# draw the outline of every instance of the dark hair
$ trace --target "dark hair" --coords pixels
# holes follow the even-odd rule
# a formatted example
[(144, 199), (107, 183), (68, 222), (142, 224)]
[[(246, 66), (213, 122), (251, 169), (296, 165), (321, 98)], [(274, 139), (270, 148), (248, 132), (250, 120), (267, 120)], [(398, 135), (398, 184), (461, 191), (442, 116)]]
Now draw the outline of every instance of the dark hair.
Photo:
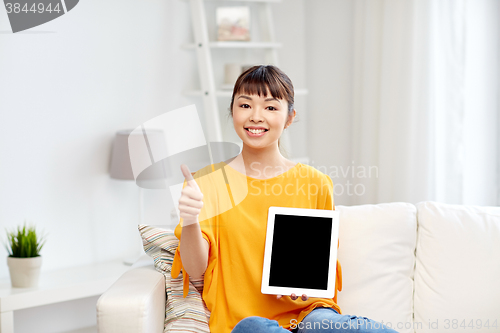
[[(267, 97), (267, 92), (269, 89), (271, 96), (277, 99), (283, 99), (287, 101), (288, 105), (288, 116), (293, 115), (294, 103), (294, 87), (289, 77), (277, 67), (272, 65), (257, 65), (248, 69), (239, 76), (234, 87), (230, 107), (230, 115), (232, 116), (233, 112), (234, 96), (239, 93), (245, 93), (251, 95), (255, 95)], [(278, 148), (280, 144), (278, 140)]]
[(235, 84), (231, 100), (230, 108), (231, 116), (235, 95), (240, 92), (250, 94), (256, 94), (260, 97), (261, 96), (267, 97), (267, 91), (268, 89), (272, 97), (286, 100), (288, 104), (288, 115), (293, 114), (294, 102), (294, 90), (293, 85), (289, 77), (277, 67), (270, 65), (257, 65), (248, 69), (239, 76)]

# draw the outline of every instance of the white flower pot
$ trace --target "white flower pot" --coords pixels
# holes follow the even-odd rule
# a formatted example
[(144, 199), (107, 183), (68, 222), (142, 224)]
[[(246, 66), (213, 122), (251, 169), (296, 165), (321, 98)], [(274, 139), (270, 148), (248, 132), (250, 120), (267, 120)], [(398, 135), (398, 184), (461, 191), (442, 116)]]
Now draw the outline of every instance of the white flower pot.
[(42, 256), (37, 257), (27, 258), (22, 258), (8, 257), (7, 261), (9, 268), (12, 287), (23, 288), (27, 288), (34, 287), (38, 286), (38, 284), (42, 260)]

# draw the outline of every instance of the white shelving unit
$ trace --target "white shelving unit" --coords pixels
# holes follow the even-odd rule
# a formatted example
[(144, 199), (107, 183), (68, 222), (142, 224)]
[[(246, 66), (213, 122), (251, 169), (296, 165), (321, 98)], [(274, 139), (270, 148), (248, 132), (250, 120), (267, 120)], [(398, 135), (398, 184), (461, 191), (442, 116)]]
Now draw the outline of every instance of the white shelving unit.
[[(198, 66), (201, 90), (185, 90), (185, 96), (202, 97), (204, 106), (208, 141), (223, 142), (219, 104), (219, 98), (230, 98), (233, 90), (224, 90), (217, 87), (214, 72), (214, 65), (211, 52), (224, 52), (216, 49), (259, 49), (264, 52), (264, 62), (261, 58), (253, 63), (264, 63), (279, 66), (278, 51), (282, 44), (276, 41), (271, 4), (282, 2), (282, 0), (189, 0), (191, 17), (194, 34), (194, 42), (182, 45), (185, 50), (195, 50)], [(253, 4), (257, 9), (250, 14), (257, 16), (259, 23), (259, 40), (246, 42), (234, 41), (214, 41), (209, 39), (209, 32), (207, 22), (207, 13), (204, 5), (208, 2), (222, 6), (229, 5)], [(295, 95), (304, 95), (308, 93), (307, 89), (295, 89)], [(289, 143), (288, 132), (284, 131), (282, 139), (285, 143)]]

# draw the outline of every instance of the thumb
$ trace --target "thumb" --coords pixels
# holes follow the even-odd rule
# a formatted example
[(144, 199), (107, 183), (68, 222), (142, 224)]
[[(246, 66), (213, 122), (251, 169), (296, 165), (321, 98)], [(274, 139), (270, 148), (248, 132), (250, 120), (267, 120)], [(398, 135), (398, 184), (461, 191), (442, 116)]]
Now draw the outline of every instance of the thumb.
[(188, 167), (186, 164), (182, 164), (181, 166), (181, 170), (188, 184), (188, 186), (190, 186), (199, 191), (200, 191), (200, 189), (195, 180), (194, 180)]

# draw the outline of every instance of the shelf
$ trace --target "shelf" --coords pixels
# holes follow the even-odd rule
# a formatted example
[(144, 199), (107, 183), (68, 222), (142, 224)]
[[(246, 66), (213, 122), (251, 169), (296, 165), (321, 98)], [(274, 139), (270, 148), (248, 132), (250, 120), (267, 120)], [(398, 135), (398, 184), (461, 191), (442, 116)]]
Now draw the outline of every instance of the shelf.
[(53, 271), (41, 272), (39, 286), (32, 288), (12, 288), (10, 282), (9, 278), (0, 280), (0, 312), (13, 311), (32, 307), (64, 302), (99, 295), (109, 288), (120, 276), (130, 268), (130, 266), (125, 266), (120, 260), (103, 263), (75, 267)]
[[(217, 90), (216, 92), (216, 96), (219, 97), (231, 97), (232, 95), (232, 90)], [(202, 91), (198, 90), (190, 90), (184, 92), (184, 95), (189, 96), (202, 96)], [(309, 94), (307, 89), (296, 89), (295, 91), (295, 95), (298, 96), (305, 95)]]
[[(216, 42), (209, 42), (209, 47), (212, 48), (282, 48), (282, 43), (266, 42), (256, 42), (234, 41), (220, 41)], [(182, 47), (186, 49), (194, 49), (197, 45), (194, 43), (190, 43), (188, 44), (183, 44)]]

